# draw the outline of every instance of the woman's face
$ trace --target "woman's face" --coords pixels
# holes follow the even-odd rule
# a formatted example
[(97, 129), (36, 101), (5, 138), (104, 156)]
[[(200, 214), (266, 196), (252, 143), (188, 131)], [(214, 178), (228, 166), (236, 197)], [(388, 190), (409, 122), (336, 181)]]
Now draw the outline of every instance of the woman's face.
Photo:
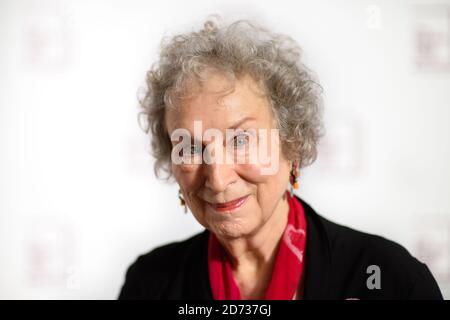
[[(174, 155), (172, 151), (172, 171), (188, 206), (199, 223), (222, 238), (237, 238), (255, 234), (281, 206), (289, 179), (290, 163), (282, 154), (275, 123), (269, 103), (252, 78), (246, 75), (236, 79), (234, 90), (224, 94), (223, 89), (229, 85), (229, 81), (223, 76), (217, 74), (209, 78), (192, 98), (180, 100), (176, 108), (169, 108), (166, 115), (166, 123), (174, 148), (189, 145), (182, 152), (183, 159), (196, 159), (190, 163), (175, 164), (173, 160)], [(192, 139), (173, 139), (174, 129), (186, 129)], [(208, 135), (214, 129), (222, 133), (224, 140)], [(234, 129), (227, 137), (227, 129)], [(226, 161), (226, 156), (230, 157), (233, 161)], [(196, 121), (196, 132), (194, 132), (194, 121)], [(276, 170), (263, 170), (269, 167)], [(271, 137), (271, 132), (276, 134)], [(263, 143), (264, 138), (267, 144)]]

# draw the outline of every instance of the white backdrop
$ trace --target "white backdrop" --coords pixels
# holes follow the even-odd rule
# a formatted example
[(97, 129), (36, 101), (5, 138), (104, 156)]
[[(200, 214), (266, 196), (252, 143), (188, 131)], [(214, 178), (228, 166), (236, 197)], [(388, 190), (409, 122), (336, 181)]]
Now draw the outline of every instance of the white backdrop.
[(450, 299), (450, 89), (450, 1), (288, 1), (284, 0), (224, 1), (150, 1), (0, 0), (0, 298), (115, 299), (119, 293), (127, 266), (140, 254), (167, 242), (183, 239), (201, 230), (191, 215), (184, 215), (178, 204), (177, 187), (154, 178), (148, 140), (137, 124), (137, 89), (144, 84), (145, 73), (155, 60), (161, 37), (199, 27), (207, 15), (219, 14), (226, 18), (251, 18), (261, 22), (273, 30), (293, 36), (303, 48), (305, 61), (319, 76), (325, 91), (327, 135), (321, 144), (318, 162), (303, 172), (298, 194), (328, 219), (395, 240), (429, 265), (446, 296)]

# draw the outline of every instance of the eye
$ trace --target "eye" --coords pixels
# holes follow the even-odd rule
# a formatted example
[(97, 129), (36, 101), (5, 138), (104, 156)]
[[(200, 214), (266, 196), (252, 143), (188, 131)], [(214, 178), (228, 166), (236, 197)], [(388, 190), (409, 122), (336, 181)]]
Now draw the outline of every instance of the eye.
[(248, 142), (248, 138), (249, 138), (247, 134), (243, 133), (236, 135), (233, 139), (234, 146), (237, 147), (241, 147), (245, 146)]
[(185, 145), (181, 148), (180, 153), (181, 156), (194, 156), (202, 153), (202, 148), (200, 145), (192, 144), (189, 144)]
[(193, 155), (198, 154), (202, 152), (202, 150), (201, 146), (200, 146), (193, 144), (192, 144), (189, 149), (189, 154)]

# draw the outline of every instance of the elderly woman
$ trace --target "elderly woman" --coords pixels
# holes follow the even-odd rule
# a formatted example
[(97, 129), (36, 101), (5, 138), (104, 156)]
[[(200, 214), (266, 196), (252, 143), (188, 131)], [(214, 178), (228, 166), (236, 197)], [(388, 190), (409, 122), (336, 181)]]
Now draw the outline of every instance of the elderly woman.
[(156, 174), (164, 172), (178, 183), (181, 203), (206, 230), (184, 241), (165, 245), (139, 257), (129, 268), (119, 299), (399, 299), (442, 299), (441, 293), (427, 266), (414, 258), (400, 245), (380, 237), (359, 232), (324, 219), (291, 190), (297, 188), (300, 169), (313, 162), (316, 156), (316, 147), (322, 131), (321, 116), (321, 88), (300, 60), (300, 48), (290, 37), (272, 33), (247, 21), (239, 21), (228, 25), (207, 21), (202, 30), (175, 36), (163, 44), (159, 61), (147, 75), (148, 91), (141, 103), (151, 132)]

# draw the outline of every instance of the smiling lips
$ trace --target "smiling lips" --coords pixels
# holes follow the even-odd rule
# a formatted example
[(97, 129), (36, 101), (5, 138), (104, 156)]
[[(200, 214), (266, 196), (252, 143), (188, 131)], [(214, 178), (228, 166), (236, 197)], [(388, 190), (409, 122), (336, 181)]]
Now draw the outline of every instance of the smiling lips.
[(243, 206), (246, 201), (248, 197), (248, 195), (243, 197), (228, 202), (220, 203), (214, 203), (206, 202), (215, 210), (221, 212), (229, 212), (234, 211), (238, 209)]

